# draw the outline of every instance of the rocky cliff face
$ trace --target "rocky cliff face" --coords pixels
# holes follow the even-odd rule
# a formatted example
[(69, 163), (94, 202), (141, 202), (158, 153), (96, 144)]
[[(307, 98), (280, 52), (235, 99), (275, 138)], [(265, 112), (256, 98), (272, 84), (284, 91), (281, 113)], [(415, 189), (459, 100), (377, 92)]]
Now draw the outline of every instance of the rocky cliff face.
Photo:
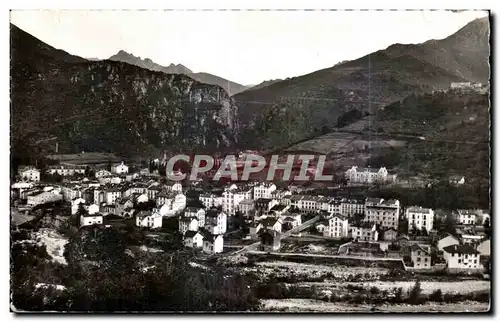
[[(237, 132), (236, 107), (226, 91), (218, 86), (203, 84), (184, 75), (156, 72), (120, 62), (106, 61), (87, 61), (52, 48), (11, 25), (11, 98), (12, 136), (13, 142), (30, 146), (55, 138), (59, 144), (60, 152), (94, 151), (137, 152), (159, 149), (175, 150), (180, 149), (200, 150), (221, 149), (234, 145), (233, 133)], [(43, 53), (37, 50), (43, 48)]]

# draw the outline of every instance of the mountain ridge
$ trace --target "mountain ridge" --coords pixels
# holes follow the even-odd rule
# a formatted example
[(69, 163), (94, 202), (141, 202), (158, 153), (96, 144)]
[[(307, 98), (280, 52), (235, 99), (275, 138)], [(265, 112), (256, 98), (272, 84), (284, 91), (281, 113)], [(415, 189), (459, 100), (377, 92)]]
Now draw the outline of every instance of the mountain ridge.
[(163, 66), (154, 62), (148, 58), (141, 59), (141, 57), (136, 56), (121, 49), (117, 54), (111, 56), (108, 60), (117, 61), (121, 61), (144, 68), (156, 71), (160, 71), (169, 74), (184, 74), (200, 82), (219, 86), (228, 92), (230, 96), (234, 95), (247, 89), (249, 87), (228, 80), (216, 75), (203, 72), (194, 73), (192, 70), (181, 64), (176, 65), (172, 63), (168, 66)]
[(60, 152), (73, 153), (85, 151), (128, 153), (156, 153), (167, 150), (197, 149), (202, 150), (223, 149), (235, 145), (233, 134), (237, 131), (236, 107), (226, 91), (219, 86), (202, 83), (182, 74), (169, 74), (111, 60), (89, 61), (54, 48), (11, 24), (11, 143), (13, 156), (24, 156), (48, 149), (42, 142), (55, 137), (59, 145)]
[(330, 131), (336, 127), (337, 119), (344, 114), (358, 109), (362, 114), (376, 113), (378, 109), (413, 93), (418, 94), (448, 88), (451, 82), (472, 81), (488, 82), (489, 76), (489, 21), (486, 17), (472, 21), (453, 34), (441, 40), (432, 40), (419, 44), (405, 45), (395, 44), (364, 56), (304, 75), (273, 83), (268, 86), (247, 90), (233, 96), (240, 114), (240, 135), (239, 142), (254, 147), (286, 147), (299, 140)]

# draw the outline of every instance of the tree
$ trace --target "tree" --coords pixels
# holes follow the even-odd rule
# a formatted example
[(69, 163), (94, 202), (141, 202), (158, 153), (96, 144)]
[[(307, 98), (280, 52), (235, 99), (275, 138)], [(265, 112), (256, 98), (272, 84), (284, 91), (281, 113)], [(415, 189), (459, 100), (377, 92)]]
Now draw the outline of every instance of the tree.
[(491, 230), (492, 230), (490, 226), (490, 219), (491, 218), (487, 217), (484, 222), (483, 225), (485, 229), (485, 232), (488, 238), (492, 237), (491, 236)]
[(447, 214), (444, 221), (443, 226), (443, 230), (451, 234), (455, 234), (456, 233), (455, 224), (456, 224), (452, 214)]
[(353, 222), (357, 224), (361, 223), (365, 217), (365, 214), (363, 213), (358, 212), (353, 215)]
[(422, 292), (421, 285), (420, 281), (417, 279), (414, 285), (410, 290), (408, 295), (409, 299), (408, 299), (411, 304), (419, 304), (421, 297), (420, 297)]

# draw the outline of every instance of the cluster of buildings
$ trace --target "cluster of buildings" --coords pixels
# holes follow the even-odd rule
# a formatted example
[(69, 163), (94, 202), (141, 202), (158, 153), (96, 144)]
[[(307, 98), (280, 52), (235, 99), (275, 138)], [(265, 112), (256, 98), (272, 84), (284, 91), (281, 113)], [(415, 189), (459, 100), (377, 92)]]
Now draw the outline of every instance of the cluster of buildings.
[[(176, 217), (178, 221), (178, 231), (182, 234), (184, 245), (211, 254), (221, 253), (224, 249), (224, 237), (236, 221), (248, 228), (247, 239), (261, 240), (261, 250), (274, 251), (279, 249), (282, 235), (293, 229), (303, 225), (303, 216), (307, 214), (319, 215), (323, 220), (314, 224), (315, 228), (324, 238), (345, 239), (353, 244), (347, 247), (351, 255), (355, 253), (355, 244), (382, 245), (397, 245), (406, 251), (396, 251), (396, 255), (407, 254), (414, 269), (428, 269), (441, 264), (452, 270), (472, 270), (482, 268), (484, 259), (489, 257), (489, 240), (485, 240), (484, 236), (466, 228), (485, 224), (489, 217), (489, 211), (477, 210), (457, 210), (454, 214), (457, 226), (462, 226), (460, 233), (439, 238), (434, 225), (435, 210), (418, 206), (402, 206), (399, 200), (367, 197), (363, 199), (296, 194), (291, 187), (280, 189), (274, 184), (267, 182), (247, 182), (243, 184), (229, 184), (225, 188), (201, 191), (198, 206), (187, 206), (186, 188), (181, 183), (150, 175), (148, 171), (142, 170), (136, 173), (129, 173), (129, 167), (122, 162), (108, 169), (101, 169), (95, 172), (96, 177), (47, 185), (40, 184), (40, 171), (33, 167), (20, 167), (19, 174), (23, 181), (12, 184), (13, 197), (26, 201), (30, 207), (59, 201), (71, 203), (71, 215), (79, 215), (80, 227), (103, 224), (105, 216), (112, 215), (122, 218), (133, 218), (136, 226), (151, 229), (161, 228), (165, 217)], [(349, 176), (358, 182), (370, 183), (388, 178), (387, 170), (382, 168), (376, 172), (360, 171), (354, 166)], [(77, 171), (81, 171), (81, 167), (52, 166), (47, 171), (55, 171), (62, 176), (71, 176)], [(403, 217), (406, 221), (408, 235), (400, 234)], [(408, 236), (420, 236), (411, 241)]]

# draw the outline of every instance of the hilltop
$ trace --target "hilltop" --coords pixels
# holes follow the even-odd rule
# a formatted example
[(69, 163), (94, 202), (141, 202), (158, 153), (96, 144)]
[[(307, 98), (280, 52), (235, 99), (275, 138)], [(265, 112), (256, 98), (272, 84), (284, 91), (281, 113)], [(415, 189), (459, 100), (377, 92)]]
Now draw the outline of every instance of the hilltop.
[(248, 90), (234, 96), (239, 112), (240, 131), (238, 137), (239, 143), (244, 146), (253, 147), (286, 147), (298, 141), (324, 134), (334, 129), (340, 116), (357, 110), (359, 115), (376, 114), (382, 107), (399, 100), (411, 94), (421, 94), (448, 88), (451, 82), (472, 81), (488, 82), (489, 76), (489, 19), (485, 17), (471, 22), (445, 39), (428, 41), (422, 44), (408, 45), (397, 44), (357, 59), (338, 64), (327, 69), (273, 83), (268, 86)]
[(148, 58), (142, 59), (124, 51), (120, 50), (118, 53), (110, 57), (108, 60), (124, 62), (154, 71), (158, 71), (169, 74), (184, 74), (202, 83), (220, 86), (230, 94), (228, 95), (234, 95), (247, 89), (247, 86), (242, 85), (212, 74), (200, 72), (201, 73), (195, 73), (184, 65), (180, 64), (176, 65), (172, 64), (165, 66), (160, 65)]

